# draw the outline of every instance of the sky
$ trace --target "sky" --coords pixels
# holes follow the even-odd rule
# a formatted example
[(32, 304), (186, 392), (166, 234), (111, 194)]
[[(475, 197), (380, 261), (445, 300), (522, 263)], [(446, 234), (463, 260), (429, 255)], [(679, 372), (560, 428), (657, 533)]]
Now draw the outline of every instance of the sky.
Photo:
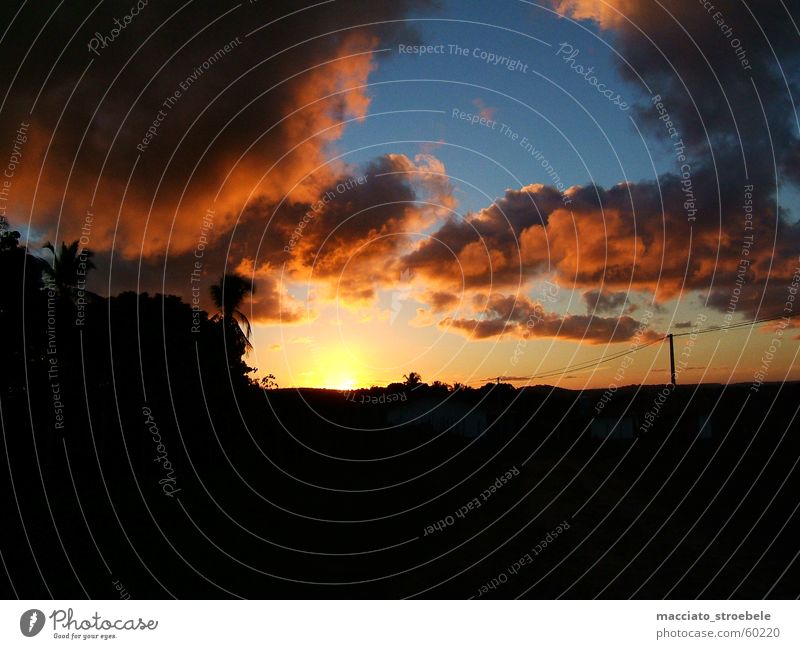
[[(243, 309), (255, 325), (249, 363), (281, 385), (348, 389), (397, 381), (413, 370), (426, 379), (480, 385), (496, 376), (518, 385), (547, 383), (574, 389), (667, 381), (669, 364), (664, 336), (773, 316), (793, 317), (800, 262), (798, 122), (798, 18), (779, 1), (758, 8), (732, 2), (711, 11), (701, 3), (567, 0), (438, 3), (406, 0), (388, 3), (325, 2), (298, 9), (297, 3), (194, 3), (180, 10), (146, 5), (112, 40), (114, 21), (130, 12), (129, 3), (78, 4), (68, 12), (49, 2), (16, 14), (6, 34), (18, 55), (3, 62), (0, 73), (9, 90), (0, 109), (9, 152), (21, 124), (29, 124), (3, 210), (33, 249), (47, 240), (76, 239), (92, 216), (87, 245), (98, 255), (92, 288), (103, 295), (142, 289), (191, 297), (193, 264), (200, 262), (202, 306), (212, 312), (207, 290), (222, 272), (239, 272), (254, 279), (257, 291)], [(678, 382), (728, 382), (797, 379), (798, 329), (789, 319), (676, 339), (676, 354), (685, 361)], [(635, 353), (562, 374), (554, 371), (647, 345)], [(25, 55), (35, 37), (37, 57)]]

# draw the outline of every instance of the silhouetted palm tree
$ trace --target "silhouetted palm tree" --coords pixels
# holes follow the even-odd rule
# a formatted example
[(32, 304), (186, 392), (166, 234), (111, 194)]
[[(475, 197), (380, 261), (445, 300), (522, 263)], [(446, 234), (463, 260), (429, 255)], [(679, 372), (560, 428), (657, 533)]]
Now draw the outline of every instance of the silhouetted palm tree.
[(216, 318), (222, 320), (226, 330), (232, 333), (244, 346), (245, 350), (253, 349), (249, 339), (253, 330), (247, 317), (240, 308), (246, 296), (255, 292), (255, 286), (249, 279), (237, 273), (229, 273), (220, 278), (219, 283), (211, 286), (210, 291), (213, 302), (218, 311)]
[(421, 375), (416, 372), (410, 372), (408, 375), (404, 374), (403, 377), (405, 380), (405, 386), (413, 388), (421, 384)]
[(53, 258), (52, 263), (45, 261), (44, 275), (54, 286), (63, 299), (71, 299), (75, 289), (82, 281), (84, 282), (89, 270), (94, 269), (95, 265), (91, 260), (93, 253), (87, 249), (79, 249), (79, 241), (75, 240), (67, 246), (66, 242), (62, 242), (60, 250), (56, 251), (55, 247), (49, 241), (42, 248), (50, 251)]

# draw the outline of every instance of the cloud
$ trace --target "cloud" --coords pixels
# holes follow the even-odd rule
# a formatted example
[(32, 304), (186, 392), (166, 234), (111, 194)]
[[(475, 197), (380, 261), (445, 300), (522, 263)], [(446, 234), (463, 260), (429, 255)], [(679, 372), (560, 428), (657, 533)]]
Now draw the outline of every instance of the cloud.
[(524, 187), (518, 190), (507, 189), (504, 196), (486, 208), (463, 218), (451, 215), (429, 239), (404, 258), (404, 263), (431, 278), (447, 277), (467, 287), (486, 287), (493, 284), (508, 285), (519, 284), (525, 274), (532, 270), (540, 270), (546, 268), (546, 256), (531, 260), (522, 260), (518, 239), (524, 230), (538, 223), (544, 223), (547, 215), (563, 204), (561, 195), (554, 189), (537, 184)]
[[(125, 258), (189, 253), (196, 247), (205, 210), (215, 208), (215, 235), (228, 234), (251, 201), (309, 201), (344, 170), (341, 163), (329, 162), (331, 145), (343, 134), (342, 120), (363, 119), (371, 102), (365, 84), (379, 56), (371, 52), (396, 40), (415, 42), (419, 38), (401, 18), (414, 9), (424, 10), (432, 4), (424, 0), (366, 4), (347, 0), (298, 11), (296, 3), (284, 0), (224, 7), (206, 0), (183, 6), (151, 2), (106, 46), (93, 55), (86, 46), (95, 33), (105, 35), (129, 12), (131, 3), (123, 1), (74, 3), (54, 11), (40, 2), (23, 8), (6, 35), (0, 76), (9, 88), (9, 101), (2, 111), (0, 138), (9, 142), (21, 121), (30, 122), (30, 133), (14, 183), (9, 213), (16, 225), (33, 215), (33, 226), (44, 238), (74, 238), (79, 234), (87, 208), (95, 213), (90, 246), (99, 252), (113, 247)], [(35, 33), (45, 27), (20, 75), (15, 73)]]
[(490, 121), (495, 119), (497, 108), (495, 107), (487, 106), (484, 101), (480, 98), (476, 98), (472, 100), (472, 104), (478, 109), (480, 117)]
[[(621, 55), (614, 60), (621, 75), (643, 92), (635, 115), (664, 150), (674, 157), (676, 140), (685, 147), (697, 215), (690, 249), (681, 219), (681, 198), (688, 196), (676, 178), (663, 178), (660, 188), (664, 196), (666, 215), (660, 225), (653, 204), (658, 187), (639, 186), (648, 196), (635, 195), (636, 212), (650, 221), (641, 237), (648, 255), (664, 253), (667, 259), (681, 259), (674, 251), (690, 251), (685, 287), (705, 292), (712, 306), (722, 311), (732, 307), (747, 316), (780, 312), (800, 245), (800, 227), (789, 213), (778, 209), (777, 181), (796, 184), (800, 181), (800, 133), (794, 100), (800, 88), (800, 51), (797, 47), (796, 21), (784, 4), (758, 3), (726, 3), (723, 7), (679, 0), (647, 3), (630, 0), (553, 0), (552, 5), (565, 16), (596, 21)], [(678, 133), (668, 137), (662, 113), (652, 97), (658, 97)], [(745, 187), (753, 186), (751, 201), (752, 229), (745, 221)], [(753, 245), (745, 260), (749, 267), (740, 274), (739, 265), (747, 236), (752, 236)], [(662, 245), (649, 246), (647, 238), (658, 234), (659, 224), (667, 235)], [(679, 288), (676, 277), (667, 280), (666, 293), (676, 293)], [(738, 276), (744, 276), (744, 288), (735, 282)], [(651, 89), (646, 94), (642, 81)]]
[(286, 287), (281, 286), (278, 275), (268, 263), (256, 268), (251, 260), (245, 258), (241, 260), (234, 271), (252, 280), (255, 290), (248, 298), (248, 305), (243, 309), (254, 324), (270, 324), (274, 323), (291, 324), (307, 322), (317, 318), (310, 305), (305, 305), (289, 293)]
[[(606, 188), (594, 185), (573, 186), (562, 195), (555, 188), (537, 184), (511, 188), (489, 206), (463, 217), (452, 215), (402, 260), (441, 293), (495, 289), (518, 295), (536, 278), (550, 274), (560, 285), (591, 292), (602, 311), (610, 306), (601, 296), (634, 291), (653, 294), (657, 306), (668, 300), (699, 295), (720, 312), (732, 307), (743, 317), (781, 312), (798, 258), (800, 226), (787, 211), (777, 208), (776, 177), (796, 183), (800, 176), (797, 118), (790, 93), (798, 94), (800, 52), (786, 11), (739, 5), (724, 8), (724, 21), (698, 4), (674, 0), (654, 4), (621, 0), (603, 1), (553, 0), (554, 8), (573, 19), (596, 20), (622, 56), (614, 60), (621, 75), (642, 93), (635, 116), (651, 136), (652, 144), (675, 160), (675, 170), (652, 181), (627, 182)], [(504, 319), (486, 318), (475, 322), (454, 320), (458, 325), (491, 335), (508, 330)], [(666, 129), (659, 102), (675, 126), (674, 136)], [(744, 62), (739, 44), (748, 51)]]
[(401, 264), (401, 256), (417, 242), (426, 238), (425, 230), (436, 222), (441, 210), (451, 211), (455, 204), (443, 164), (431, 155), (418, 155), (413, 160), (404, 155), (390, 154), (375, 159), (359, 168), (349, 167), (321, 187), (316, 200), (274, 202), (264, 199), (253, 202), (230, 247), (230, 254), (236, 257), (251, 257), (260, 265), (286, 269), (287, 280), (321, 287), (320, 299), (339, 302), (351, 307), (365, 307), (375, 302), (378, 288), (392, 288), (406, 282), (404, 272), (410, 270)]
[(636, 0), (613, 0), (609, 2), (602, 0), (552, 0), (551, 4), (560, 13), (578, 20), (592, 20), (598, 23), (605, 29), (623, 26), (626, 16), (635, 8)]
[[(758, 3), (726, 3), (718, 6), (680, 0), (665, 0), (659, 3), (646, 3), (633, 0), (553, 0), (551, 4), (565, 16), (598, 21), (621, 55), (615, 61), (620, 73), (640, 88), (643, 79), (654, 95), (662, 96), (669, 113), (677, 122), (681, 138), (692, 155), (708, 158), (713, 152), (718, 172), (724, 176), (743, 176), (746, 163), (751, 181), (761, 188), (774, 184), (771, 153), (774, 148), (780, 173), (788, 175), (796, 182), (800, 177), (800, 161), (795, 110), (790, 92), (797, 97), (799, 54), (795, 21), (784, 4)], [(648, 100), (640, 105), (637, 117), (649, 124), (653, 135), (663, 134), (663, 126)]]
[[(698, 292), (709, 296), (709, 306), (724, 311), (735, 296), (738, 313), (751, 317), (760, 308), (762, 313), (780, 312), (798, 260), (796, 251), (800, 249), (800, 226), (780, 217), (768, 200), (772, 190), (767, 186), (751, 192), (755, 217), (745, 221), (746, 184), (717, 196), (707, 191), (695, 199), (696, 221), (688, 219), (681, 177), (667, 173), (656, 182), (625, 183), (606, 189), (593, 184), (569, 189), (571, 203), (566, 207), (555, 189), (537, 184), (509, 190), (493, 204), (462, 219), (450, 218), (425, 242), (403, 258), (403, 262), (442, 291), (458, 292), (462, 283), (469, 289), (493, 288), (518, 291), (538, 277), (550, 273), (560, 285), (607, 293), (637, 291), (653, 294), (659, 302)], [(707, 167), (698, 166), (692, 175), (696, 187), (715, 187), (718, 177)]]
[(485, 339), (507, 335), (516, 338), (555, 338), (578, 341), (591, 344), (599, 344), (628, 341), (639, 334), (642, 341), (654, 340), (662, 336), (629, 316), (608, 317), (561, 314), (546, 311), (541, 304), (534, 302), (523, 296), (493, 294), (489, 296), (476, 296), (478, 302), (484, 300), (484, 308), (473, 318), (445, 318), (439, 325), (445, 329), (453, 329), (472, 339)]
[(630, 313), (636, 310), (636, 305), (630, 304), (628, 300), (629, 294), (625, 292), (603, 292), (598, 289), (593, 289), (583, 293), (582, 297), (587, 307), (587, 312), (592, 313), (596, 312), (600, 313), (625, 312)]
[(458, 295), (442, 291), (431, 291), (425, 293), (421, 298), (425, 303), (429, 305), (434, 313), (439, 313), (447, 310), (459, 304), (461, 299)]

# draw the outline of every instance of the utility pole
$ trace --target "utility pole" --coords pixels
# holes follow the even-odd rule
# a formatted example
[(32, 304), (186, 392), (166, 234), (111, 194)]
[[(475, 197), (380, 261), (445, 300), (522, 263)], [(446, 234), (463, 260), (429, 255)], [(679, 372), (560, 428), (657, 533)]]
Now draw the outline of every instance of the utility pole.
[(675, 365), (674, 356), (673, 335), (672, 333), (668, 334), (669, 342), (670, 364), (671, 383), (673, 387), (676, 386), (676, 380)]

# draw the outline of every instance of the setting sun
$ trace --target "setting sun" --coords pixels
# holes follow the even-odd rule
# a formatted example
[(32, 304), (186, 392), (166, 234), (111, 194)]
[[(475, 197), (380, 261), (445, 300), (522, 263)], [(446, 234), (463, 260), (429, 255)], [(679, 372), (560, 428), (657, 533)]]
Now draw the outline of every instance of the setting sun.
[(341, 390), (350, 390), (361, 386), (366, 383), (363, 373), (363, 365), (357, 352), (347, 347), (342, 346), (328, 350), (322, 351), (313, 371), (310, 375), (310, 386)]
[(356, 388), (356, 382), (353, 378), (345, 376), (333, 376), (324, 381), (324, 387), (341, 390), (350, 390)]

